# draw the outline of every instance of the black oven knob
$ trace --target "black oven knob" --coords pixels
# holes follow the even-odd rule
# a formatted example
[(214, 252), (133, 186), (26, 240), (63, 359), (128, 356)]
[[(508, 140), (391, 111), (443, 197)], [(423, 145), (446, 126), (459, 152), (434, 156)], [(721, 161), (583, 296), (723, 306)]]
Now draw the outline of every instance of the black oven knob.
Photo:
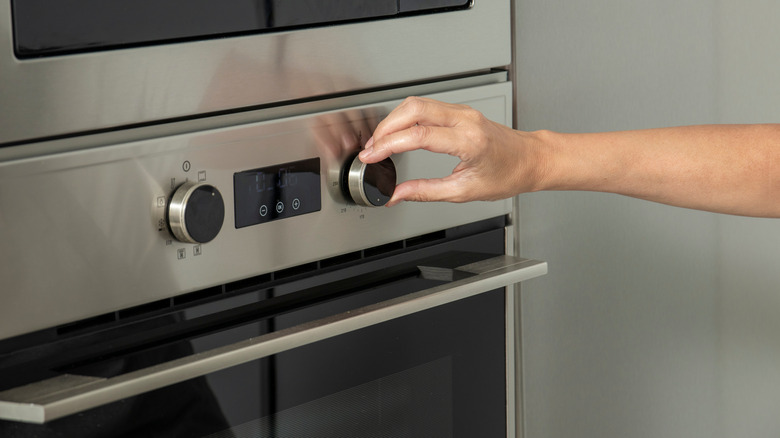
[(369, 164), (364, 163), (355, 155), (348, 163), (348, 167), (344, 173), (344, 180), (342, 186), (346, 188), (347, 194), (355, 203), (365, 206), (383, 206), (389, 201), (394, 191), (396, 184), (396, 170), (393, 161), (389, 158), (377, 163)]
[(220, 193), (214, 186), (203, 183), (188, 181), (177, 188), (172, 197), (168, 207), (168, 223), (175, 238), (183, 242), (196, 243), (205, 243), (214, 239), (221, 229), (224, 219), (225, 209), (223, 199)]

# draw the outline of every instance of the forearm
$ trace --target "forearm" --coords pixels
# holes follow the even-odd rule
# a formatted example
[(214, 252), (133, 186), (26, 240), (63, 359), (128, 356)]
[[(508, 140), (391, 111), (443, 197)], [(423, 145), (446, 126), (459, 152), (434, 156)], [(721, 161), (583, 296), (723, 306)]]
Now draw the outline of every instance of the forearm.
[(578, 190), (610, 192), (678, 206), (739, 215), (780, 217), (780, 125), (705, 125), (672, 128), (587, 134), (563, 134), (551, 132), (535, 132), (544, 171), (536, 190)]

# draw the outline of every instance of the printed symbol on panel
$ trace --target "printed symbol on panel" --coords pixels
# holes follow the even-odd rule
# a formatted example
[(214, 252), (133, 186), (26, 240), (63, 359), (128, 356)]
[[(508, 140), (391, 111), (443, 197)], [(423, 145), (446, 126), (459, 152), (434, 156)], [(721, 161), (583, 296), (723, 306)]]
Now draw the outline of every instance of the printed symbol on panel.
[(201, 245), (195, 245), (193, 248), (193, 254), (194, 256), (198, 256), (202, 254), (202, 250)]
[(172, 243), (172, 239), (167, 239), (165, 242), (166, 246), (171, 246), (173, 242)]
[(280, 214), (284, 211), (284, 204), (280, 201), (279, 200), (276, 204), (276, 212)]
[(294, 210), (298, 210), (300, 207), (301, 203), (299, 199), (298, 198), (294, 198), (292, 202), (292, 207)]
[(157, 224), (158, 230), (158, 231), (162, 231), (165, 229), (166, 225), (165, 220), (161, 218), (162, 219), (159, 219)]
[(181, 260), (186, 258), (186, 249), (184, 248), (180, 248), (178, 249), (177, 250), (177, 259)]
[(259, 208), (259, 212), (262, 217), (264, 217), (266, 216), (268, 212), (268, 207), (265, 205), (263, 205)]
[(203, 182), (206, 181), (206, 171), (204, 170), (198, 172), (198, 180), (199, 182)]
[(165, 207), (166, 203), (166, 198), (163, 196), (159, 196), (157, 199), (157, 206), (158, 208)]
[(191, 168), (191, 163), (188, 161), (184, 161), (182, 165), (182, 169), (186, 172), (188, 172)]

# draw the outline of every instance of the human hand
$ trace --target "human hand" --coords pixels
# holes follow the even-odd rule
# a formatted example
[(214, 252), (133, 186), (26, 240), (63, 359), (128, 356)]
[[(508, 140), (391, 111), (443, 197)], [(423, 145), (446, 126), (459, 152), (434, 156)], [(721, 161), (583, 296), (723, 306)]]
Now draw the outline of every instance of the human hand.
[(359, 156), (364, 163), (376, 163), (396, 153), (420, 149), (457, 156), (461, 161), (454, 169), (452, 174), (443, 178), (410, 180), (399, 184), (387, 205), (391, 206), (403, 201), (437, 201), (460, 202), (503, 199), (522, 192), (535, 190), (534, 184), (539, 173), (536, 166), (530, 166), (533, 161), (532, 134), (515, 130), (487, 119), (483, 114), (465, 105), (449, 104), (425, 98), (410, 97), (397, 107), (379, 124)]

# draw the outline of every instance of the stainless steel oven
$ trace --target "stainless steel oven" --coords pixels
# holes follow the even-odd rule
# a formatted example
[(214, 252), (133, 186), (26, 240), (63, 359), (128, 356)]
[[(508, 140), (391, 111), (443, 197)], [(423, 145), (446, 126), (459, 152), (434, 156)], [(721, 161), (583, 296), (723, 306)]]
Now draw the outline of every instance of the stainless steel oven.
[(513, 254), (512, 201), (463, 204), (404, 204), (389, 208), (380, 207), (396, 181), (448, 174), (456, 163), (451, 157), (422, 152), (400, 154), (381, 166), (367, 168), (352, 161), (379, 121), (408, 94), (472, 105), (494, 121), (512, 123), (512, 86), (505, 67), (510, 61), (509, 2), (408, 1), (376, 2), (261, 2), (161, 2), (150, 9), (128, 1), (122, 15), (96, 1), (73, 0), (47, 11), (41, 1), (11, 1), (0, 8), (0, 242), (0, 436), (234, 436), (245, 437), (412, 436), (513, 436), (515, 416), (515, 283), (546, 273), (546, 264)]

